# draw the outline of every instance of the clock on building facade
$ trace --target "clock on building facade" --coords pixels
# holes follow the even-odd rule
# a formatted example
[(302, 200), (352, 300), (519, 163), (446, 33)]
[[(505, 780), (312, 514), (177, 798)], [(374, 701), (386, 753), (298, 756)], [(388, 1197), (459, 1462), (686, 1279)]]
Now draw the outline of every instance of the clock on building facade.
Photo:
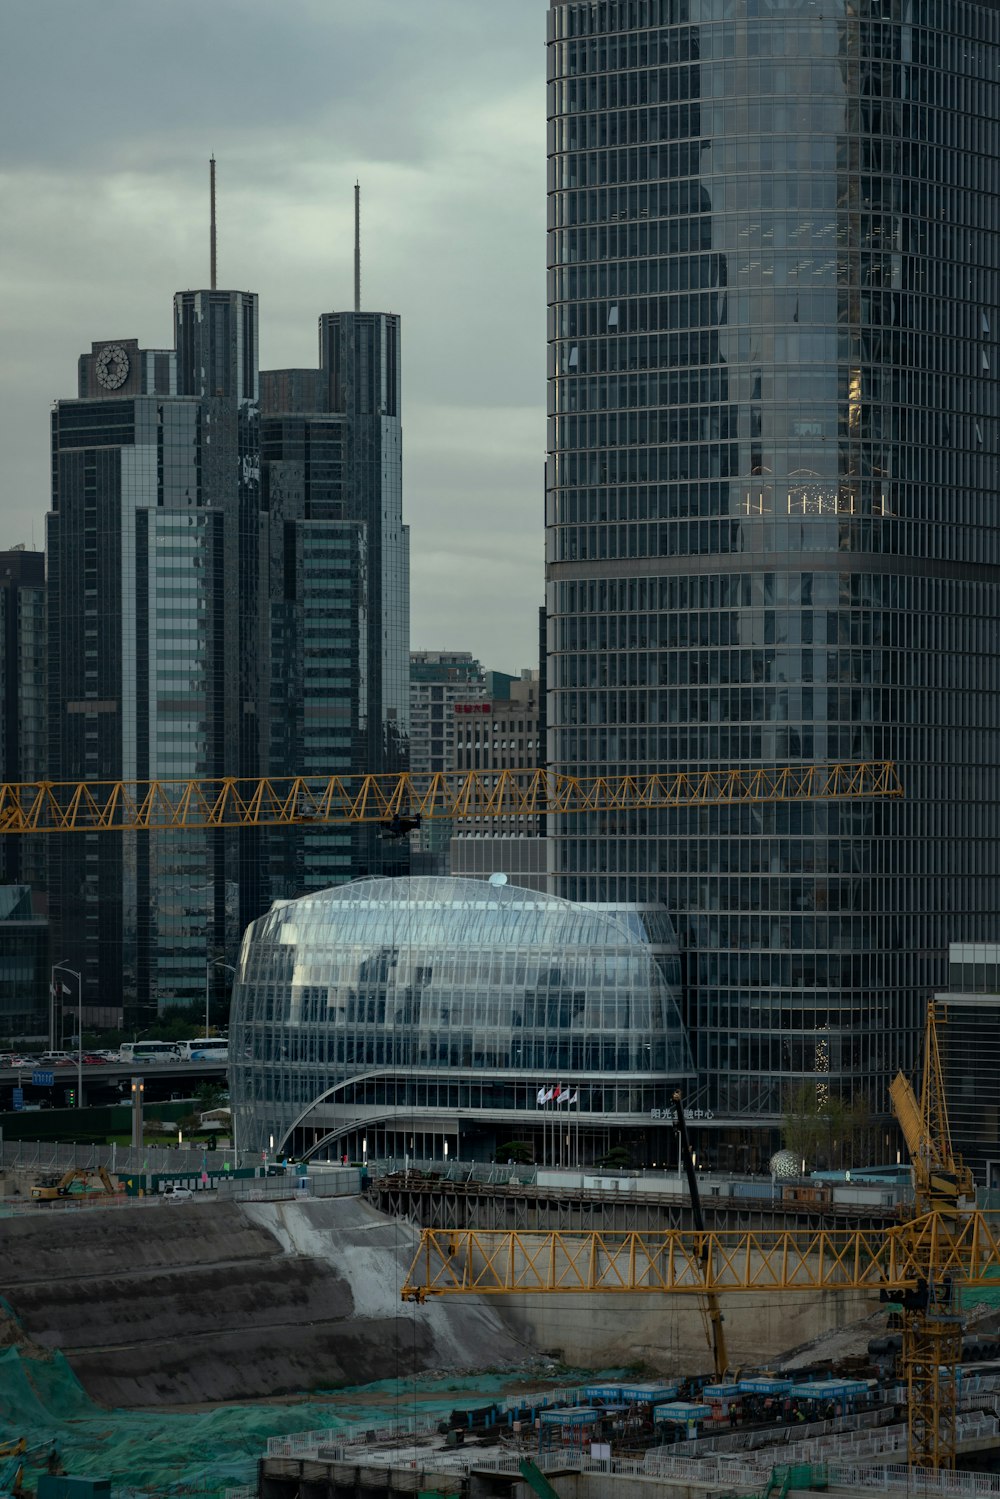
[(128, 355), (120, 343), (106, 345), (97, 356), (95, 363), (95, 375), (99, 384), (107, 390), (117, 390), (124, 384), (129, 374), (130, 364)]

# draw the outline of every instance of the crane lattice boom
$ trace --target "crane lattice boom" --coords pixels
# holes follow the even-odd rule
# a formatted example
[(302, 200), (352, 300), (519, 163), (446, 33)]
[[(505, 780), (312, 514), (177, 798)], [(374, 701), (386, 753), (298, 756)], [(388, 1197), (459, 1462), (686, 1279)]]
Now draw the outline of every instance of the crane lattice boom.
[(704, 1295), (707, 1284), (715, 1293), (881, 1290), (901, 1293), (919, 1288), (930, 1255), (938, 1273), (966, 1286), (995, 1286), (1000, 1269), (1000, 1215), (975, 1211), (951, 1234), (935, 1213), (887, 1229), (694, 1231), (677, 1230), (594, 1232), (422, 1229), (419, 1248), (402, 1289), (402, 1299), (419, 1301), (444, 1294), (613, 1293), (655, 1292)]
[(884, 761), (586, 778), (535, 769), (472, 772), (311, 777), (215, 778), (140, 781), (36, 782), (0, 784), (0, 834), (112, 831), (159, 831), (218, 828), (299, 826), (305, 824), (379, 824), (400, 816), (424, 819), (484, 818), (588, 813), (612, 814), (719, 805), (901, 797), (903, 791), (894, 763)]

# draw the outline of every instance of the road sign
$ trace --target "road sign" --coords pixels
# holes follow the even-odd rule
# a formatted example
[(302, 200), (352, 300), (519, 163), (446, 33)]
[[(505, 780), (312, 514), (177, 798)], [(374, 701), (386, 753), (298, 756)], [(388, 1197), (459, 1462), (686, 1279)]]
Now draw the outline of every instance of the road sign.
[(31, 1079), (32, 1085), (38, 1087), (52, 1087), (54, 1084), (54, 1073), (50, 1071), (33, 1071)]
[(17, 1087), (13, 1089), (13, 1108), (16, 1112), (22, 1110), (24, 1106), (24, 1093), (23, 1088)]

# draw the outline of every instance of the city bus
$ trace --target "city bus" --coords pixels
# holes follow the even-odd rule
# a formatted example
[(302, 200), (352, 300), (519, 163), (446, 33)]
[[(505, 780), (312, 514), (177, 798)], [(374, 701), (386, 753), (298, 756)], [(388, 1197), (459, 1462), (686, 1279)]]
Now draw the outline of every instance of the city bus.
[(205, 1037), (184, 1041), (178, 1044), (178, 1054), (182, 1060), (197, 1061), (226, 1062), (228, 1058), (228, 1041), (226, 1037)]
[(122, 1044), (119, 1051), (119, 1062), (131, 1064), (143, 1064), (173, 1062), (178, 1059), (178, 1049), (175, 1043), (153, 1040), (139, 1040)]

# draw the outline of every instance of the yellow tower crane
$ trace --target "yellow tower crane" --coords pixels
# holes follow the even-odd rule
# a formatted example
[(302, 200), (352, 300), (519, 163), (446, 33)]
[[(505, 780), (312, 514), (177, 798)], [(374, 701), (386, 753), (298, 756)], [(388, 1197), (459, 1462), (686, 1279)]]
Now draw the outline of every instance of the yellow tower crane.
[(898, 798), (904, 794), (894, 763), (880, 761), (761, 768), (583, 777), (535, 769), (413, 774), (236, 778), (0, 783), (0, 834), (193, 830), (209, 828), (290, 827), (312, 824), (379, 824), (388, 838), (406, 835), (424, 820), (650, 811), (715, 805)]
[[(891, 1102), (911, 1156), (914, 1189), (913, 1254), (923, 1262), (916, 1286), (901, 1293), (903, 1315), (902, 1368), (907, 1385), (911, 1459), (920, 1463), (924, 1453), (937, 1450), (952, 1459), (932, 1466), (954, 1466), (957, 1407), (957, 1367), (961, 1361), (962, 1327), (955, 1276), (943, 1263), (974, 1217), (975, 1187), (972, 1174), (952, 1149), (937, 1028), (940, 1021), (933, 1001), (927, 1011), (921, 1098), (919, 1105), (909, 1080), (900, 1072), (889, 1087)], [(920, 1232), (920, 1225), (931, 1227), (933, 1232)]]
[(711, 1306), (721, 1294), (874, 1291), (902, 1307), (902, 1360), (907, 1384), (908, 1458), (913, 1467), (936, 1470), (955, 1468), (961, 1329), (958, 1288), (995, 1287), (1000, 1273), (1000, 1215), (984, 1213), (963, 1200), (972, 1193), (971, 1177), (951, 1151), (937, 1040), (934, 1006), (928, 1012), (927, 1047), (921, 1105), (901, 1073), (891, 1087), (893, 1102), (914, 1158), (915, 1204), (911, 1218), (882, 1230), (779, 1229), (712, 1232), (701, 1229), (611, 1233), (591, 1232), (425, 1229), (402, 1290), (403, 1301), (453, 1294), (497, 1295), (660, 1292), (710, 1298)]

